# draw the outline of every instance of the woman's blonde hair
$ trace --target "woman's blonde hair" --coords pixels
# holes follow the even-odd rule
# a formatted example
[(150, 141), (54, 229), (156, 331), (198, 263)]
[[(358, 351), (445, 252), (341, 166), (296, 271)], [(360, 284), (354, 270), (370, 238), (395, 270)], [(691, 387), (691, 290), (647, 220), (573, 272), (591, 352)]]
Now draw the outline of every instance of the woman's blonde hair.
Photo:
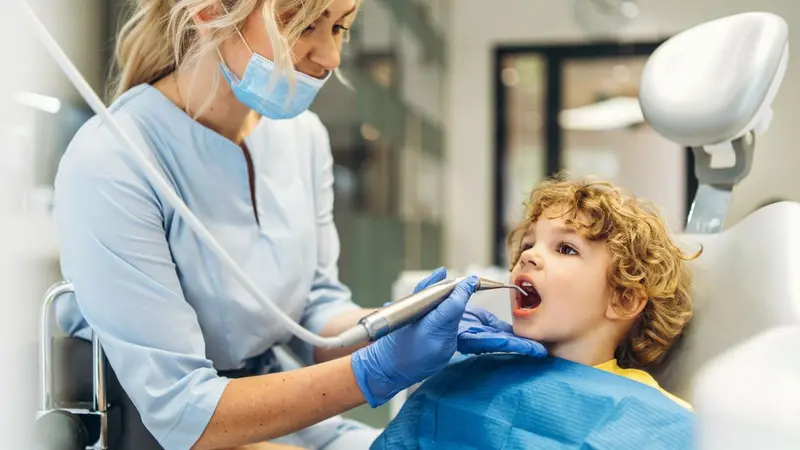
[[(266, 30), (271, 42), (278, 71), (289, 70), (293, 67), (291, 47), (306, 28), (318, 19), (334, 0), (136, 0), (136, 6), (131, 18), (121, 28), (117, 41), (115, 54), (118, 73), (111, 95), (114, 100), (134, 86), (144, 83), (152, 83), (185, 65), (189, 65), (211, 52), (215, 52), (220, 43), (235, 34), (255, 8), (262, 7)], [(225, 12), (204, 24), (196, 24), (193, 19), (199, 13), (223, 5)], [(206, 33), (199, 33), (204, 27)], [(214, 76), (218, 77), (220, 72), (215, 72)], [(207, 104), (198, 109), (201, 111)]]
[(551, 218), (562, 217), (586, 239), (605, 242), (611, 254), (608, 277), (609, 284), (616, 292), (617, 306), (630, 307), (637, 298), (646, 298), (648, 302), (625, 338), (617, 347), (616, 356), (621, 366), (644, 368), (660, 362), (683, 331), (694, 313), (690, 293), (691, 276), (685, 262), (700, 255), (702, 248), (695, 255), (687, 256), (671, 240), (666, 224), (653, 206), (606, 182), (583, 180), (569, 180), (564, 172), (533, 189), (526, 205), (524, 220), (510, 232), (507, 239), (513, 268), (521, 255), (519, 244), (528, 228), (545, 213)]

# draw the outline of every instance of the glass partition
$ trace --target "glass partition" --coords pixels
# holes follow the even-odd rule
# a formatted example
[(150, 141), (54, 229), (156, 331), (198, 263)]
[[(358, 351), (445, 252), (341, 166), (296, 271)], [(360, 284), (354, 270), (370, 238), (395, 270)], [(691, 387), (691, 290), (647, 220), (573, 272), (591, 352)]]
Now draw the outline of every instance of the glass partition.
[(576, 177), (593, 176), (610, 180), (657, 205), (673, 230), (679, 231), (683, 229), (691, 192), (696, 183), (688, 151), (655, 133), (644, 121), (638, 101), (640, 77), (647, 57), (660, 44), (656, 43), (601, 44), (501, 47), (496, 50), (495, 70), (496, 120), (495, 139), (496, 149), (495, 196), (496, 200), (494, 262), (500, 265), (506, 265), (505, 237), (512, 223), (519, 219), (526, 196), (537, 183), (561, 169)]

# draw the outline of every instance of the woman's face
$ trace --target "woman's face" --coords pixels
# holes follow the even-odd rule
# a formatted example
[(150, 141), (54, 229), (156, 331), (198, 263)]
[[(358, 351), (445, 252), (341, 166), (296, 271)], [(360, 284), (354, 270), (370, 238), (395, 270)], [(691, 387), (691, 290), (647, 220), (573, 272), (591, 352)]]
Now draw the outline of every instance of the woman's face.
[[(316, 78), (324, 78), (328, 73), (339, 66), (342, 41), (356, 11), (356, 0), (334, 0), (325, 12), (310, 26), (304, 30), (291, 49), (293, 55), (294, 69)], [(241, 77), (252, 55), (250, 50), (274, 62), (274, 53), (266, 30), (262, 8), (258, 6), (245, 21), (240, 31), (247, 45), (236, 35), (221, 46), (220, 50), (226, 63), (234, 73)]]

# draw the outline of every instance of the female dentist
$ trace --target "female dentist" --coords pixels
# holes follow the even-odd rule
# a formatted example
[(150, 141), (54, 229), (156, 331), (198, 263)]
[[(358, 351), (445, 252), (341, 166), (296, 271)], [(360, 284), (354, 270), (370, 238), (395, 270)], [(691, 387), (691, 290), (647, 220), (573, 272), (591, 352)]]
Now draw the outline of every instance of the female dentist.
[[(91, 119), (78, 132), (61, 161), (56, 180), (56, 219), (62, 247), (62, 271), (73, 284), (77, 295), (59, 306), (59, 324), (70, 335), (87, 337), (91, 329), (99, 336), (114, 372), (155, 440), (166, 449), (221, 449), (278, 439), (307, 448), (366, 448), (379, 432), (347, 421), (337, 415), (366, 402), (374, 407), (444, 367), (457, 349), (465, 353), (504, 351), (539, 354), (541, 348), (510, 336), (510, 329), (485, 312), (464, 310), (475, 287), (475, 278), (466, 279), (442, 305), (423, 318), (366, 347), (340, 350), (316, 349), (294, 339), (263, 305), (240, 286), (151, 185), (141, 168), (98, 118)], [(333, 219), (332, 157), (325, 128), (307, 108), (339, 62), (341, 43), (356, 13), (359, 0), (142, 0), (118, 38), (117, 58), (121, 75), (110, 111), (126, 132), (142, 147), (186, 204), (266, 295), (302, 326), (323, 336), (336, 336), (370, 312), (355, 306), (337, 274), (339, 243)], [(282, 372), (271, 348), (289, 343), (310, 367)], [(441, 268), (419, 284), (418, 289), (446, 277)]]

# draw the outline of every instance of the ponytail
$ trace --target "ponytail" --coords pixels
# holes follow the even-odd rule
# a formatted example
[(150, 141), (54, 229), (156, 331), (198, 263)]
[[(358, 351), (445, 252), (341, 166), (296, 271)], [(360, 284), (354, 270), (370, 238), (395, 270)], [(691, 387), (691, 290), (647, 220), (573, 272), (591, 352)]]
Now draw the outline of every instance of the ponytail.
[(115, 52), (116, 61), (119, 71), (111, 93), (114, 100), (132, 87), (145, 83), (153, 83), (174, 70), (177, 66), (173, 43), (168, 34), (168, 23), (172, 0), (138, 0), (138, 7), (131, 18), (123, 25), (118, 37)]

